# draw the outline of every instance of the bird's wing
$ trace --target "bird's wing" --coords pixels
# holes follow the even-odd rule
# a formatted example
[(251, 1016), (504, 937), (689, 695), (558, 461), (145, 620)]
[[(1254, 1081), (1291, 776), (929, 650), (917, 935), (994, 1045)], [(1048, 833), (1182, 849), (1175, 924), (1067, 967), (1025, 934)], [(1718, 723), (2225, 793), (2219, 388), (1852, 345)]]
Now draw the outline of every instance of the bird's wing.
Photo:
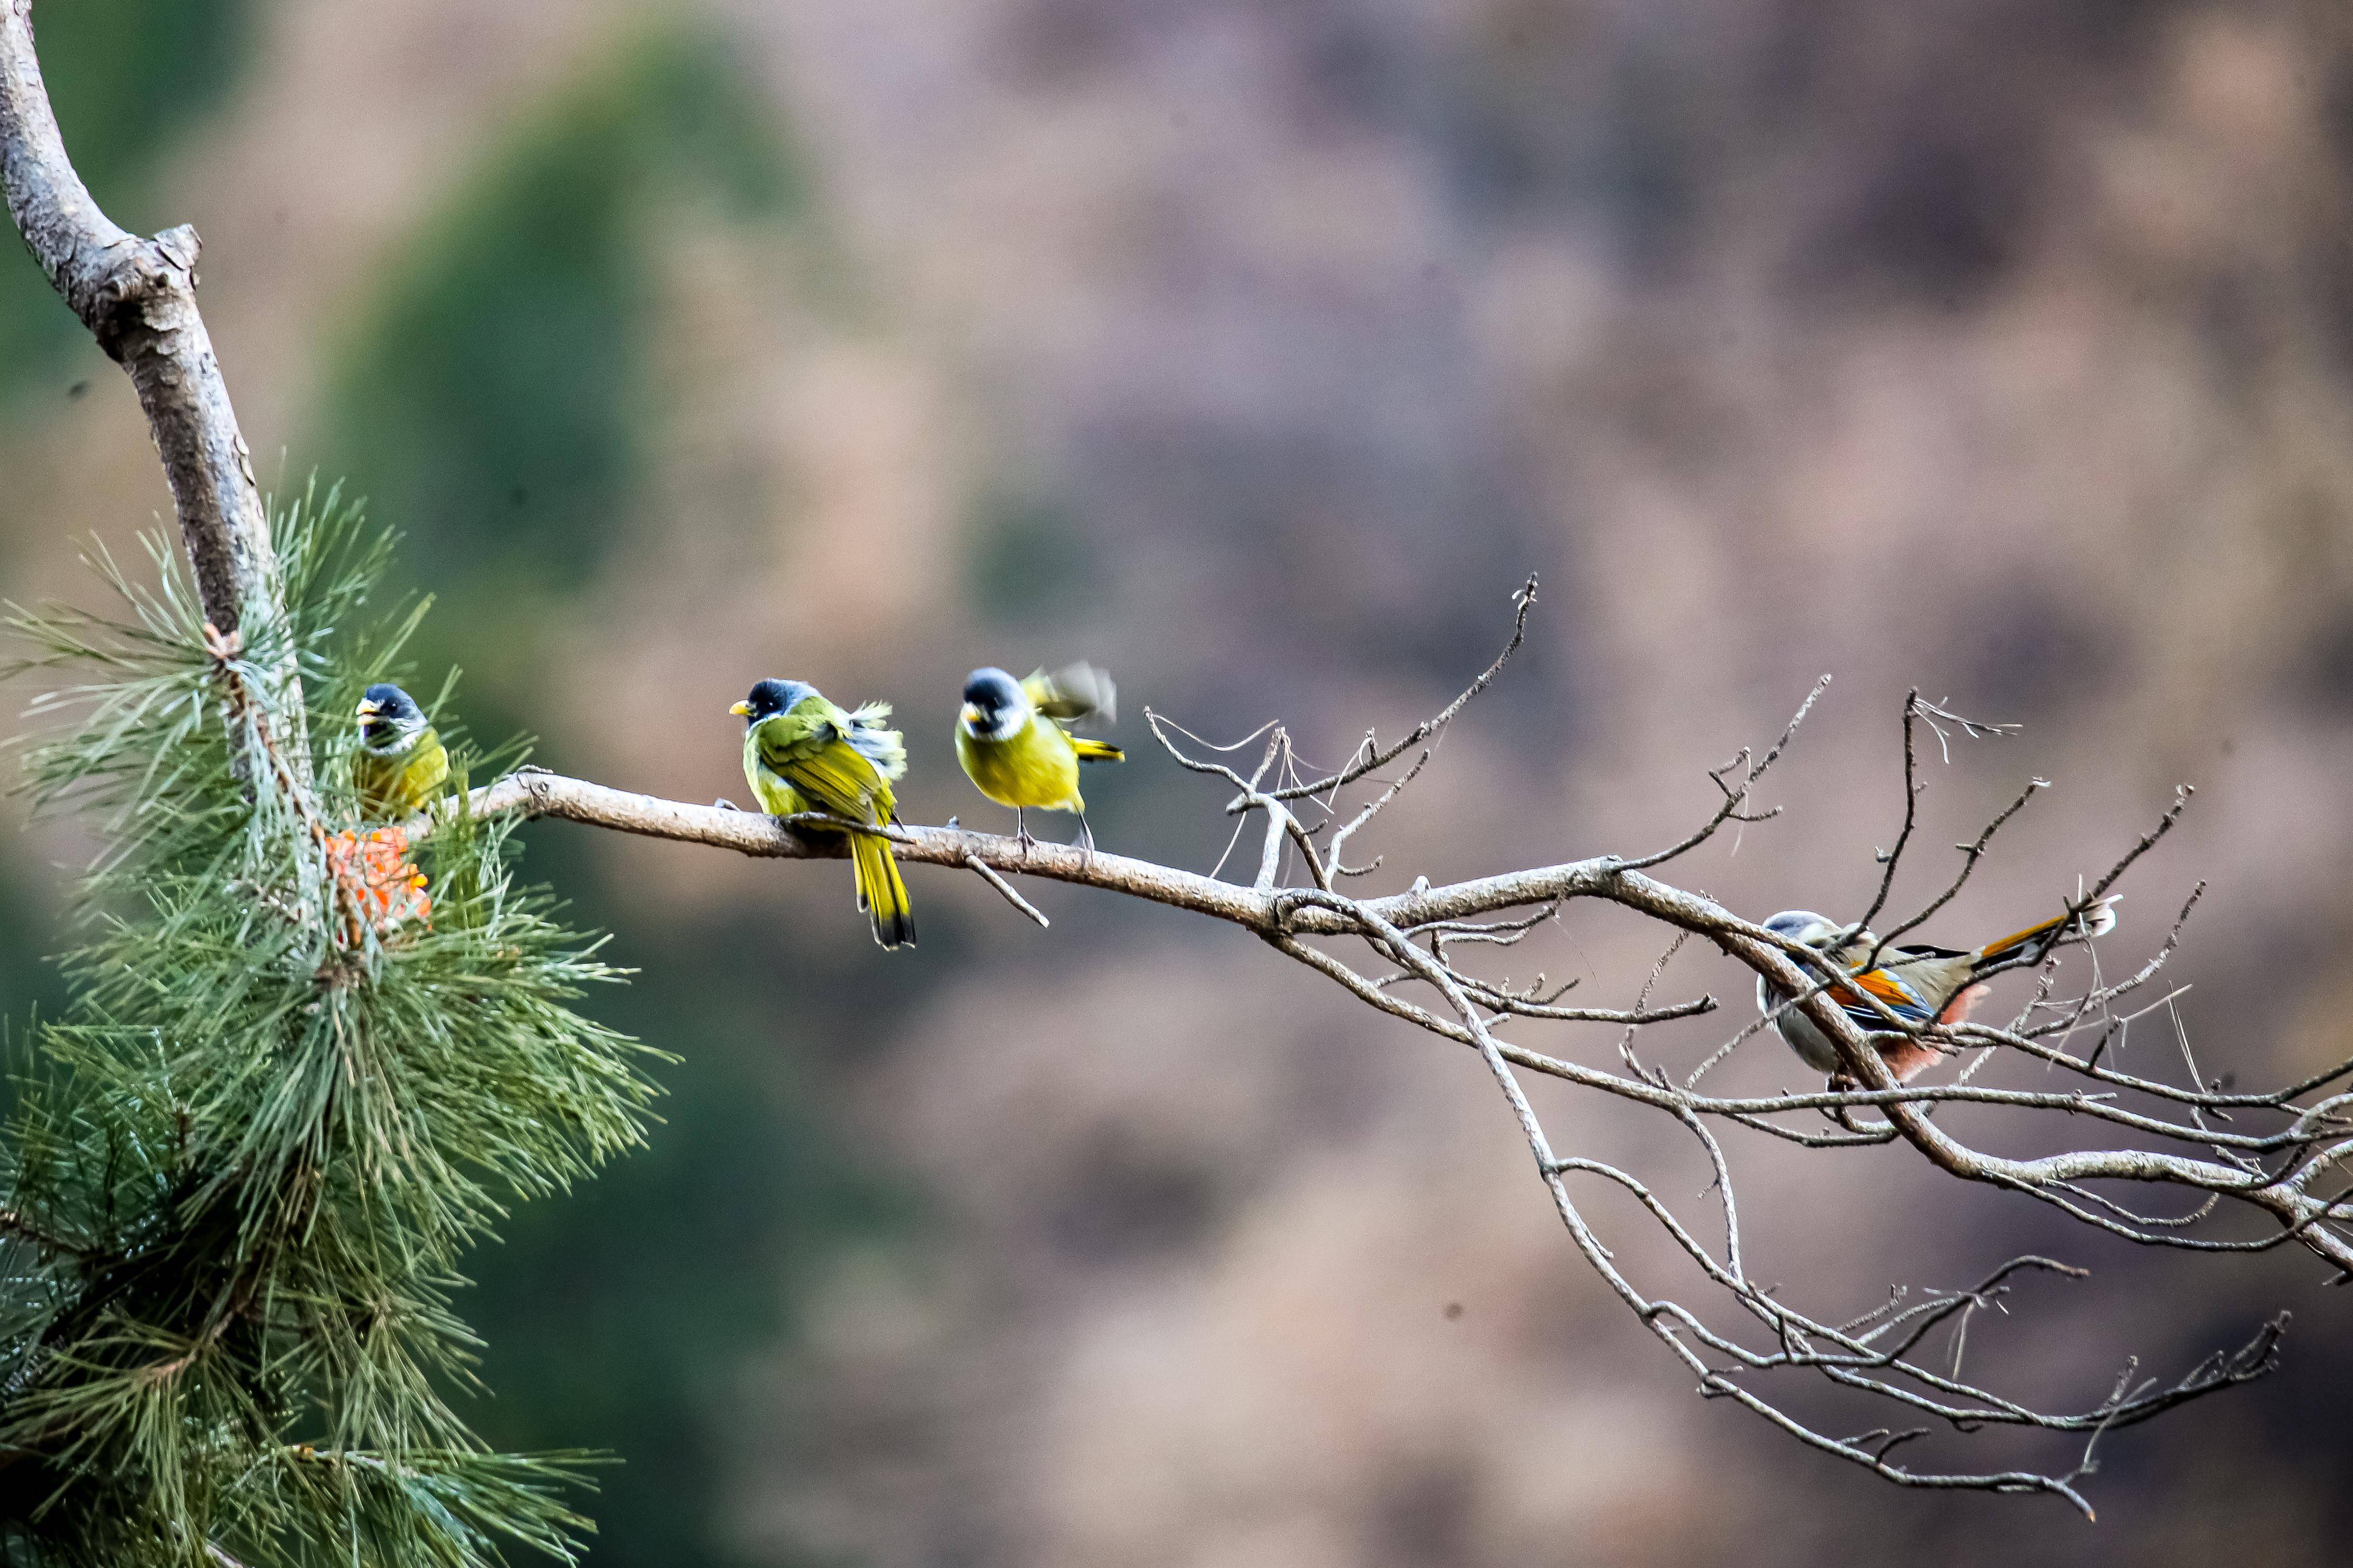
[(760, 760), (823, 809), (859, 822), (872, 820), (874, 799), (888, 790), (874, 764), (846, 738), (850, 731), (849, 717), (830, 702), (805, 701), (786, 712), (764, 719), (754, 730)]
[(1107, 721), (1116, 721), (1116, 686), (1105, 670), (1079, 661), (1050, 674), (1040, 669), (1021, 683), (1034, 710), (1065, 723), (1099, 714)]
[(876, 802), (888, 800), (888, 789), (871, 762), (847, 742), (838, 742), (776, 770), (823, 809), (853, 821), (868, 823), (876, 819)]
[(779, 773), (787, 765), (824, 749), (838, 738), (839, 729), (827, 715), (802, 707), (760, 720), (751, 730), (761, 762)]
[(1903, 977), (1883, 966), (1852, 976), (1851, 982), (1831, 987), (1830, 995), (1865, 1030), (1886, 1030), (1889, 1026), (1883, 1016), (1848, 988), (1849, 984), (1884, 1004), (1889, 1012), (1906, 1023), (1926, 1024), (1933, 1018), (1934, 1009)]
[(447, 751), (436, 730), (428, 726), (412, 749), (410, 758), (402, 773), (402, 786), (412, 810), (422, 805), (440, 790), (449, 777), (450, 770)]

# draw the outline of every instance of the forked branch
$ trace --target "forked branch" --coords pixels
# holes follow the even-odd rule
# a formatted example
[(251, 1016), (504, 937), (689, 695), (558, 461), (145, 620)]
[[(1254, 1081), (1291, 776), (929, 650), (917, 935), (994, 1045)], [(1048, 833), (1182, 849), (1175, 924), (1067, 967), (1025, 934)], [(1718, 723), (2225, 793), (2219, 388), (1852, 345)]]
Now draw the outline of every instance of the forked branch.
[[(1920, 1469), (1894, 1458), (1923, 1433), (1887, 1427), (1844, 1438), (1806, 1426), (1758, 1382), (1768, 1374), (1808, 1374), (1963, 1431), (2004, 1425), (2096, 1437), (2259, 1375), (2273, 1366), (2284, 1316), (2168, 1384), (2122, 1377), (2111, 1397), (2091, 1409), (2047, 1411), (1960, 1375), (1967, 1324), (2024, 1269), (2073, 1273), (2045, 1259), (2017, 1260), (1978, 1285), (1840, 1326), (1754, 1285), (1741, 1256), (1735, 1171), (1710, 1122), (1816, 1148), (1903, 1141), (1948, 1175), (2031, 1197), (2098, 1230), (2177, 1250), (2232, 1252), (2298, 1245), (2353, 1275), (2353, 1198), (2340, 1172), (2353, 1158), (2353, 1092), (2329, 1092), (2353, 1078), (2353, 1061), (2267, 1093), (2125, 1075), (2063, 1048), (2072, 1030), (2127, 1026), (2114, 1004), (2149, 980), (2175, 949), (2179, 920), (2157, 957), (2122, 982), (2052, 1004), (2049, 947), (2020, 960), (2044, 966), (2034, 1005), (2058, 1016), (2013, 1026), (1908, 1023), (1883, 1006), (1868, 1032), (1830, 994), (1843, 971), (1704, 897), (1657, 880), (1646, 869), (1691, 850), (1728, 823), (1768, 820), (1754, 794), (1826, 688), (1818, 682), (1773, 745), (1709, 773), (1721, 801), (1693, 835), (1639, 859), (1609, 855), (1357, 899), (1335, 890), (1339, 847), (1424, 772), (1431, 742), (1482, 691), (1525, 637), (1534, 584), (1522, 593), (1505, 653), (1461, 696), (1396, 746), (1366, 745), (1336, 773), (1303, 776), (1283, 725), (1266, 725), (1233, 746), (1213, 747), (1156, 713), (1153, 731), (1176, 763), (1235, 788), (1227, 811), (1267, 818), (1260, 861), (1249, 884), (1104, 852), (918, 826), (888, 830), (902, 861), (1055, 880), (1161, 903), (1239, 925), (1383, 1013), (1478, 1052), (1503, 1089), (1574, 1245), (1624, 1303), (1699, 1376), (1704, 1394), (1730, 1399), (1801, 1440), (1906, 1486), (2052, 1492), (2090, 1511), (2078, 1488), (2090, 1458), (2057, 1471)], [(1714, 1096), (1697, 1090), (1700, 1075), (1769, 1020), (1749, 1024), (1683, 1079), (1636, 1055), (1638, 1031), (1714, 1010), (1709, 995), (1652, 1007), (1648, 997), (1682, 944), (1696, 935), (1767, 980), (1839, 1046), (1846, 1085), (1767, 1096)], [(1709, 1162), (1725, 1242), (1714, 1251), (1637, 1175), (1585, 1156), (1556, 1152), (1519, 1079), (1530, 1072), (1666, 1115), (1698, 1141)], [(649, 797), (529, 770), (475, 790), (470, 810), (548, 816), (769, 858), (824, 858), (846, 852), (820, 816), (782, 820)], [(1628, 909), (1680, 934), (1627, 1006), (1562, 1007), (1540, 988), (1478, 972), (1470, 957), (1523, 944), (1580, 899)], [(1648, 1295), (1624, 1275), (1566, 1184), (1583, 1174), (1630, 1192), (1762, 1343), (1683, 1303)], [(1933, 1116), (1945, 1102), (1996, 1107), (2048, 1132), (2049, 1151), (2028, 1159), (1992, 1153), (1952, 1135)], [(1915, 723), (1946, 721), (1975, 736), (2000, 732), (1916, 699), (1906, 698), (1905, 824), (1858, 931), (1887, 905), (1915, 826), (1920, 786)], [(1620, 1030), (1621, 1072), (1501, 1037), (1502, 1026), (1604, 1025)], [(1981, 1056), (1951, 1082), (1896, 1082), (1881, 1049), (1903, 1039)], [(1955, 876), (1888, 935), (1914, 930), (1965, 888), (1998, 831), (2042, 786), (2034, 780), (1968, 844)], [(2010, 1089), (1970, 1082), (1985, 1053), (2005, 1050), (2070, 1075), (2073, 1084)], [(2094, 888), (2063, 902), (2078, 912), (2104, 895), (2178, 817), (2186, 792)], [(2096, 1189), (2178, 1188), (2201, 1201), (2189, 1215), (2151, 1214)], [(2211, 1220), (2232, 1212), (2262, 1216), (2266, 1228), (2253, 1236), (2203, 1234)], [(1925, 1334), (1949, 1322), (1956, 1337), (1942, 1367), (1919, 1353)], [(2070, 1134), (2100, 1124), (2137, 1142), (2087, 1148)], [(1375, 965), (1360, 970), (1326, 943), (1362, 943)], [(1393, 779), (1374, 775), (1419, 744), (1420, 754)], [(1285, 849), (1295, 849), (1304, 880), (1281, 879)], [(1248, 773), (1219, 758), (1257, 745)], [(1358, 784), (1377, 792), (1353, 810), (1341, 796)]]

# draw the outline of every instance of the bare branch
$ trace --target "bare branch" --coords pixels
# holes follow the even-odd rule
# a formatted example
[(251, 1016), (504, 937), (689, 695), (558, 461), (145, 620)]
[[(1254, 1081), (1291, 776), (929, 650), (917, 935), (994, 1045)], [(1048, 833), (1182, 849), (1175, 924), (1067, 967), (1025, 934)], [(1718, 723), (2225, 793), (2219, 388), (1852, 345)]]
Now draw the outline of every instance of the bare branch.
[[(1695, 832), (1673, 846), (1643, 858), (1620, 862), (1626, 869), (1641, 870), (1676, 858), (1708, 840), (1727, 820), (1760, 821), (1778, 814), (1778, 807), (1757, 816), (1743, 815), (1754, 788), (1787, 748), (1814, 705), (1831, 682), (1831, 675), (1826, 674), (1820, 679), (1792, 717), (1781, 735), (1761, 759), (1751, 763), (1746, 750), (1722, 768), (1710, 771), (1709, 776), (1725, 798), (1716, 813)], [(1736, 767), (1745, 769), (1742, 783), (1736, 787), (1725, 784), (1724, 776)]]
[(1272, 792), (1276, 799), (1287, 801), (1325, 795), (1382, 768), (1408, 751), (1438, 735), (1473, 700), (1492, 683), (1524, 641), (1528, 617), (1536, 602), (1538, 580), (1534, 573), (1512, 596), (1516, 614), (1512, 637), (1492, 664), (1462, 692), (1435, 717), (1419, 725), (1401, 741), (1387, 750), (1375, 750), (1368, 742), (1351, 764), (1327, 778), (1300, 784)]
[[(1895, 939), (1922, 925), (1959, 893), (1984, 856), (1995, 834), (2035, 795), (2049, 785), (2049, 780), (2031, 779), (2016, 798), (1993, 817), (1973, 843), (1955, 846), (1964, 856), (1963, 865), (1951, 884), (1913, 917), (1891, 929), (1876, 944), (1863, 968), (1875, 967), (1885, 950)], [(2035, 962), (2040, 962), (2041, 952), (2036, 953)]]
[[(1925, 712), (1915, 686), (1907, 694), (1903, 712), (1903, 736), (1905, 807), (1902, 826), (1893, 848), (1880, 857), (1883, 868), (1880, 885), (1869, 908), (1852, 924), (1848, 941), (1867, 928), (1885, 906), (1903, 857), (1915, 826), (1919, 797), (1925, 787), (1917, 780), (1915, 723)], [(1944, 731), (1937, 731), (1941, 743)]]
[(984, 862), (967, 854), (965, 862), (1011, 905), (1043, 929), (1050, 928), (1050, 920), (1026, 900), (995, 870)]
[(2158, 825), (2142, 837), (2080, 901), (2087, 907), (2106, 893), (2137, 860), (2168, 834), (2179, 819), (2195, 793), (2195, 786), (2185, 783), (2177, 787), (2175, 799)]
[(159, 448), (208, 619), (226, 632), (237, 630), (250, 608), (269, 605), (274, 568), (268, 519), (214, 351), (194, 298), (199, 242), (193, 228), (181, 225), (149, 240), (123, 231), (100, 211), (67, 156), (35, 55), (30, 0), (0, 0), (0, 183), (11, 216), (44, 273), (107, 353), (130, 374)]
[[(1859, 1393), (1910, 1405), (1957, 1425), (2004, 1421), (2079, 1431), (2126, 1424), (2255, 1373), (2270, 1362), (2269, 1342), (2209, 1374), (2074, 1415), (2042, 1415), (1905, 1358), (1931, 1327), (1965, 1322), (2002, 1287), (1999, 1277), (1971, 1292), (1943, 1293), (1893, 1316), (1905, 1333), (1883, 1346), (1794, 1313), (1746, 1282), (1728, 1162), (1699, 1122), (1709, 1116), (1813, 1148), (1903, 1140), (1949, 1173), (2052, 1204), (2094, 1227), (2155, 1245), (2227, 1252), (2301, 1244), (2344, 1268), (2353, 1268), (2353, 1244), (2329, 1227), (2346, 1200), (2310, 1194), (2318, 1174), (2353, 1151), (2353, 1139), (2308, 1155), (2322, 1139), (2353, 1131), (2330, 1102), (2300, 1106), (2295, 1096), (2353, 1071), (2353, 1065), (2296, 1090), (2221, 1097), (2200, 1085), (2186, 1090), (2089, 1066), (2023, 1035), (1961, 1024), (1945, 1037), (2010, 1046), (2095, 1079), (2098, 1093), (1895, 1084), (1852, 1021), (1823, 994), (1831, 977), (1805, 973), (1788, 944), (1703, 897), (1662, 884), (1609, 856), (1435, 887), (1422, 879), (1399, 895), (1353, 900), (1322, 887), (1244, 887), (1112, 854), (936, 828), (883, 828), (900, 859), (1011, 877), (1038, 876), (1144, 898), (1246, 928), (1385, 1014), (1481, 1052), (1504, 1089), (1551, 1186), (1570, 1172), (1592, 1171), (1643, 1194), (1631, 1174), (1552, 1152), (1513, 1073), (1528, 1070), (1668, 1113), (1703, 1139), (1725, 1214), (1727, 1260), (1715, 1282), (1786, 1342), (1783, 1349), (1742, 1365), (1806, 1367)], [(1599, 898), (1706, 939), (1786, 992), (1850, 1058), (1855, 1087), (1760, 1097), (1706, 1097), (1636, 1066), (1632, 1077), (1592, 1068), (1496, 1038), (1486, 1018), (1643, 1026), (1706, 1010), (1712, 998), (1657, 1010), (1560, 1009), (1458, 970), (1442, 955), (1449, 941), (1506, 946), (1539, 931), (1564, 900)], [(776, 858), (828, 858), (845, 853), (844, 836), (819, 816), (784, 820), (654, 799), (543, 773), (522, 773), (472, 793), (471, 812), (542, 815)], [(1701, 1377), (1704, 1393), (1734, 1399), (1781, 1429), (1901, 1484), (2049, 1491), (2080, 1502), (2070, 1475), (1914, 1471), (1894, 1462), (1886, 1428), (1868, 1442), (1827, 1436), (1695, 1357), (1692, 1343), (1728, 1355), (1731, 1344), (1682, 1306), (1647, 1300), (1616, 1271), (1609, 1252), (1562, 1189), (1554, 1197), (1578, 1250)], [(2141, 1149), (2071, 1149), (2025, 1160), (1989, 1155), (1957, 1141), (1926, 1118), (1935, 1105), (1955, 1101), (2093, 1119), (2132, 1131), (2228, 1150), (2233, 1161), (2291, 1155), (2279, 1173)], [(2287, 1122), (2276, 1131), (2227, 1131), (2167, 1121), (2114, 1102), (2113, 1090), (2170, 1089), (2170, 1103), (2275, 1112)], [(2102, 1182), (2181, 1186), (2204, 1205), (2182, 1215), (2148, 1218), (2085, 1187)], [(2272, 1236), (2242, 1241), (2180, 1235), (2227, 1201), (2265, 1212), (2279, 1222)], [(1781, 1114), (1867, 1108), (1885, 1113), (1885, 1124), (1835, 1134), (1781, 1127)], [(1400, 970), (1376, 981), (1305, 940), (1356, 936)], [(1263, 778), (1286, 757), (1278, 734), (1242, 788), (1264, 800)], [(1404, 978), (1431, 985), (1444, 1007), (1419, 1006), (1390, 989)], [(1265, 800), (1279, 845), (1288, 807)], [(2019, 805), (2014, 802), (1964, 854), (1976, 853)], [(422, 839), (435, 824), (420, 818), (408, 830)]]

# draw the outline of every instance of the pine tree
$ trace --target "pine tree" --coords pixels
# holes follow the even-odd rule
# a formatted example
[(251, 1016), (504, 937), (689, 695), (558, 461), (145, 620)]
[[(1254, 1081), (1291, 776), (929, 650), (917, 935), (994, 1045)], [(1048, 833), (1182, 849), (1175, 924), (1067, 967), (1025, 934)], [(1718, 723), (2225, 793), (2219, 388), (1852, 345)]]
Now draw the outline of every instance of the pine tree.
[(568, 1558), (587, 1521), (566, 1500), (593, 1456), (492, 1453), (450, 1404), (470, 1384), (475, 1342), (453, 1307), (461, 1258), (516, 1200), (556, 1193), (639, 1141), (649, 1099), (649, 1051), (574, 1010), (583, 990), (617, 978), (543, 892), (519, 886), (510, 825), (450, 813), (427, 833), (363, 824), (350, 781), (351, 713), (363, 686), (391, 672), (417, 613), (358, 631), (391, 546), (332, 496), (304, 498), (278, 519), (276, 604), (248, 605), (234, 635), (214, 629), (169, 539), (146, 539), (147, 571), (135, 576), (100, 549), (89, 557), (117, 602), (104, 616), (53, 607), (11, 616), (33, 668), (60, 684), (36, 702), (25, 785), (39, 816), (75, 818), (97, 845), (79, 890), (68, 1012), (33, 1030), (0, 1174), (0, 1542), (9, 1562), (84, 1568), (220, 1563), (462, 1564), (493, 1562), (518, 1542)]

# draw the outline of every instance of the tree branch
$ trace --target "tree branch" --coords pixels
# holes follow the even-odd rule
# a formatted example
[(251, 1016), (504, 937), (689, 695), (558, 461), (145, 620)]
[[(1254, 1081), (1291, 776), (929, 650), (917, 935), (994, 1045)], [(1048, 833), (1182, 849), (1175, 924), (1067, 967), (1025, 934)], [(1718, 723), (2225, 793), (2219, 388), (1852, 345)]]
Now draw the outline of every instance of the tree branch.
[[(1742, 1268), (1731, 1168), (1702, 1118), (1716, 1118), (1808, 1146), (1904, 1141), (1947, 1175), (2032, 1197), (2090, 1226), (2152, 1246), (2219, 1253), (2303, 1246), (2353, 1277), (2348, 1194), (2312, 1191), (2353, 1154), (2352, 1094), (2298, 1103), (2353, 1065), (2264, 1094), (2225, 1094), (2203, 1083), (2156, 1096), (2189, 1112), (2184, 1121), (2116, 1102), (2117, 1089), (2147, 1093), (2156, 1080), (2129, 1080), (2007, 1031), (1935, 1025), (1902, 1039), (2008, 1046), (2092, 1081), (2084, 1089), (2020, 1089), (1897, 1081), (1871, 1036), (1831, 996), (1821, 954), (1793, 946), (1704, 897), (1664, 883), (1610, 855), (1432, 887), (1425, 879), (1389, 897), (1352, 900), (1324, 885), (1279, 887), (1264, 864), (1250, 886), (1112, 854), (941, 828), (897, 826), (885, 830), (900, 860), (1005, 877), (1029, 875), (1147, 900), (1240, 925), (1378, 1010), (1480, 1053), (1504, 1092), (1573, 1243), (1620, 1298), (1700, 1379), (1704, 1394), (1729, 1399), (1796, 1438), (1903, 1486), (2045, 1492), (2092, 1513), (2076, 1486), (2090, 1459), (2067, 1471), (1930, 1472), (1890, 1460), (1919, 1430), (1845, 1439), (1811, 1426), (1737, 1377), (1809, 1372), (1852, 1392), (1938, 1417), (1962, 1432), (1990, 1423), (2097, 1436), (2261, 1375), (2274, 1366), (2283, 1316), (2234, 1352), (2220, 1352), (2168, 1386), (2121, 1378), (2112, 1397), (2090, 1411), (2048, 1413), (1959, 1380), (1959, 1331), (1947, 1374), (1912, 1355), (1926, 1329), (1973, 1311), (2004, 1289), (2001, 1273), (1972, 1291), (1945, 1294), (1862, 1335), (1807, 1317), (1756, 1287)], [(1578, 897), (1611, 902), (1707, 941), (1768, 981), (1836, 1044), (1851, 1087), (1744, 1099), (1705, 1096), (1622, 1050), (1630, 1073), (1609, 1071), (1500, 1038), (1498, 1024), (1614, 1023), (1634, 1029), (1706, 1010), (1709, 998), (1647, 1012), (1648, 985), (1630, 1011), (1533, 1005), (1508, 984), (1459, 969), (1448, 937), (1477, 948), (1514, 945)], [(1707, 1149), (1726, 1229), (1726, 1254), (1719, 1262), (1648, 1187), (1626, 1172), (1553, 1149), (1514, 1072), (1532, 1071), (1674, 1117)], [(525, 770), (470, 793), (468, 812), (544, 816), (768, 858), (824, 858), (846, 854), (847, 838), (821, 815), (783, 819), (650, 797), (546, 773)], [(1774, 1336), (1778, 1350), (1752, 1350), (1683, 1305), (1636, 1288), (1566, 1191), (1564, 1176), (1597, 1173), (1633, 1193), (1704, 1276)], [(2221, 1155), (2117, 1147), (2066, 1148), (2027, 1158), (1993, 1154), (1961, 1142), (1930, 1118), (1948, 1101), (2084, 1118)], [(2091, 1191), (2089, 1183), (2188, 1188), (2209, 1201), (2182, 1218), (2148, 1217)], [(1176, 760), (1244, 787), (1243, 804), (1269, 808), (1271, 847), (1289, 806), (1267, 800), (1260, 780), (1286, 745), (1280, 725), (1257, 773), (1246, 779), (1219, 763)], [(2268, 1235), (2239, 1240), (2185, 1235), (2227, 1200), (2269, 1217)], [(1399, 971), (1377, 981), (1308, 940), (1354, 937)], [(1798, 1110), (1829, 1112), (1850, 1131), (1831, 1136), (1788, 1128), (1775, 1119)], [(2284, 1117), (2279, 1131), (2216, 1131), (2201, 1111)], [(1429, 984), (1443, 1005), (1419, 1005), (1389, 989), (1402, 979)], [(1741, 785), (1724, 787), (1735, 813), (1765, 764), (1751, 764)], [(2076, 1011), (2106, 1002), (2138, 982), (2094, 990)], [(413, 840), (429, 837), (437, 820), (423, 816), (406, 826)], [(1914, 1326), (1894, 1343), (1873, 1345), (1894, 1322)], [(1867, 1107), (1887, 1119), (1868, 1128), (1846, 1119)]]
[(0, 184), (10, 215), (44, 274), (107, 353), (128, 372), (148, 421), (174, 500), (179, 530), (195, 572), (206, 617), (225, 634), (237, 631), (250, 615), (274, 616), (275, 566), (269, 520), (215, 352), (194, 297), (200, 242), (193, 227), (182, 224), (149, 239), (130, 234), (104, 216), (69, 161), (44, 84), (35, 48), (30, 0), (0, 0)]
[[(1896, 1133), (1949, 1173), (2066, 1205), (2051, 1184), (2104, 1179), (2175, 1184), (2226, 1194), (2271, 1213), (2296, 1239), (2340, 1268), (2353, 1268), (2353, 1246), (2316, 1222), (2338, 1211), (2291, 1182), (2181, 1155), (2129, 1149), (2075, 1151), (2029, 1161), (1987, 1155), (1950, 1137), (1925, 1114), (1926, 1105), (1949, 1100), (2067, 1111), (2188, 1141), (2274, 1150), (2314, 1142), (2310, 1134), (2249, 1138), (2161, 1121), (2084, 1095), (1899, 1085), (1859, 1026), (1796, 963), (1779, 939), (1706, 898), (1662, 883), (1608, 855), (1357, 901), (1320, 889), (1246, 887), (1120, 855), (946, 828), (899, 826), (884, 830), (902, 862), (1033, 876), (1146, 900), (1241, 926), (1336, 979), (1335, 961), (1298, 943), (1302, 936), (1345, 936), (1472, 918), (1581, 896), (1617, 903), (1709, 941), (1790, 994), (1826, 1034), (1852, 1053), (1850, 1073), (1861, 1089), (1728, 1101), (1505, 1047), (1513, 1063), (1668, 1110), (1739, 1117), (1793, 1109), (1881, 1107)], [(817, 815), (785, 819), (644, 795), (544, 772), (524, 771), (470, 792), (466, 809), (475, 816), (511, 814), (554, 818), (771, 858), (840, 858), (848, 841)], [(1351, 987), (1367, 1001), (1463, 1044), (1480, 1046), (1479, 1030), (1452, 1024), (1364, 983)], [(1441, 971), (1466, 999), (1499, 992), (1448, 965)], [(1627, 1022), (1626, 1012), (1556, 1009), (1563, 1022)], [(405, 826), (412, 844), (430, 837), (438, 819), (422, 816)], [(2292, 1111), (2284, 1095), (2231, 1098)], [(1426, 963), (1388, 945), (1382, 951), (1426, 974)], [(1634, 1016), (1645, 1022), (1689, 1015), (1695, 1007)]]

